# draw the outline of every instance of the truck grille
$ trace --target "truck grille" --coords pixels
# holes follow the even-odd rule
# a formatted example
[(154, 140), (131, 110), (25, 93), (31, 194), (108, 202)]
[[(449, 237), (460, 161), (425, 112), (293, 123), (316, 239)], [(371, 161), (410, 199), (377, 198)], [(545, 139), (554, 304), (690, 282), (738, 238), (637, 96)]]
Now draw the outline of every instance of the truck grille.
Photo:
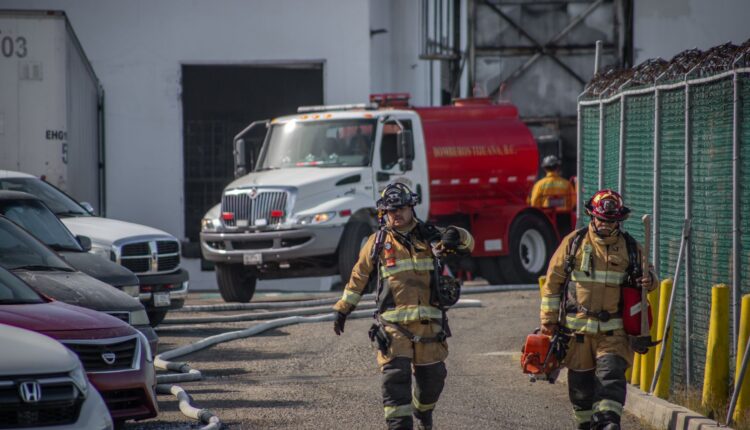
[[(246, 222), (251, 226), (256, 224), (257, 220), (261, 219), (265, 219), (268, 225), (274, 225), (282, 223), (286, 216), (287, 192), (283, 191), (260, 191), (255, 194), (251, 191), (247, 191), (239, 194), (225, 194), (222, 198), (222, 213), (231, 213), (235, 216), (230, 220), (223, 220), (225, 226), (232, 227), (236, 227), (238, 220)], [(272, 211), (281, 211), (282, 216), (272, 217)], [(251, 195), (255, 195), (254, 199)]]
[(87, 372), (106, 372), (132, 369), (136, 367), (136, 363), (138, 350), (138, 345), (137, 336), (127, 339), (107, 339), (92, 341), (64, 341), (65, 346), (77, 354), (84, 367)]
[(118, 263), (135, 273), (141, 274), (171, 272), (178, 268), (180, 263), (179, 244), (173, 240), (153, 240), (151, 241), (143, 241), (128, 243), (115, 247), (115, 258)]
[[(83, 399), (79, 395), (74, 384), (67, 374), (58, 375), (35, 375), (27, 377), (14, 377), (0, 380), (0, 429), (50, 426), (71, 424), (77, 421)], [(26, 403), (21, 399), (19, 387), (21, 383), (31, 381), (37, 382), (41, 390), (41, 399), (35, 403)]]

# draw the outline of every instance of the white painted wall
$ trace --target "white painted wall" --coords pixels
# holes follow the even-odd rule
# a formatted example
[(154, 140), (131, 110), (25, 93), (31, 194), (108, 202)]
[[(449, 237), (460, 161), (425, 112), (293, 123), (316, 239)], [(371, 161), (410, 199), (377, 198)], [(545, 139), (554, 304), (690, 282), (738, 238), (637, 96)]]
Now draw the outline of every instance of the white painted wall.
[(303, 60), (324, 60), (324, 97), (326, 103), (343, 103), (366, 100), (370, 87), (369, 5), (367, 0), (212, 0), (3, 0), (0, 7), (8, 9), (54, 9), (66, 12), (105, 90), (107, 211), (109, 216), (145, 224), (162, 229), (180, 238), (184, 235), (183, 205), (182, 112), (180, 97), (180, 68), (182, 63), (209, 63), (222, 64)]
[[(373, 93), (396, 92), (407, 92), (411, 94), (411, 101), (414, 106), (430, 106), (430, 62), (419, 59), (420, 28), (419, 8), (420, 2), (416, 0), (370, 0), (370, 29), (386, 29), (387, 33), (374, 35), (371, 39), (371, 89)], [(439, 92), (439, 64), (435, 63), (434, 68), (433, 86)], [(439, 103), (439, 98), (435, 98), (435, 103)]]
[(747, 24), (750, 13), (750, 0), (636, 0), (634, 10), (635, 15), (634, 28), (635, 64), (651, 58), (661, 57), (666, 60), (687, 49), (696, 48), (704, 50), (730, 41), (738, 45), (750, 38), (750, 29)]

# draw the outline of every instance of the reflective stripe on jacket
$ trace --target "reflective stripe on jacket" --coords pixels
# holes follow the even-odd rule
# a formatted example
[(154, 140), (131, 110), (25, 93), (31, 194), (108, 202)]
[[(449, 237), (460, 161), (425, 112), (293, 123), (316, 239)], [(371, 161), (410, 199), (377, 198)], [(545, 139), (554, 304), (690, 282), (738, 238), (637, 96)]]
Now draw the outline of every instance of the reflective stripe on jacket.
[[(568, 297), (573, 299), (579, 307), (576, 313), (567, 313), (564, 325), (579, 333), (599, 333), (623, 328), (622, 318), (613, 317), (605, 323), (590, 315), (603, 311), (613, 314), (619, 312), (621, 289), (626, 280), (629, 261), (626, 241), (622, 234), (604, 238), (597, 236), (590, 223), (588, 230), (576, 252), (576, 256), (568, 287)], [(542, 299), (540, 309), (541, 324), (557, 323), (560, 303), (560, 293), (565, 276), (564, 268), (570, 243), (575, 237), (576, 231), (566, 236), (550, 260), (545, 283), (542, 288)], [(652, 290), (658, 286), (658, 279), (652, 271), (652, 284), (648, 290)]]
[[(442, 312), (430, 304), (430, 279), (434, 268), (432, 251), (430, 245), (419, 237), (416, 227), (418, 223), (414, 222), (403, 232), (411, 242), (411, 247), (391, 231), (387, 231), (379, 256), (380, 275), (390, 296), (387, 309), (382, 313), (382, 318), (389, 322), (404, 324), (409, 322), (442, 318)], [(372, 249), (375, 244), (376, 234), (372, 234), (360, 252), (359, 258), (353, 269), (351, 277), (347, 284), (342, 297), (334, 306), (334, 310), (347, 314), (355, 309), (367, 285), (374, 268), (374, 262), (371, 258)], [(459, 250), (471, 252), (474, 244), (471, 234), (466, 230), (458, 228), (460, 235)]]

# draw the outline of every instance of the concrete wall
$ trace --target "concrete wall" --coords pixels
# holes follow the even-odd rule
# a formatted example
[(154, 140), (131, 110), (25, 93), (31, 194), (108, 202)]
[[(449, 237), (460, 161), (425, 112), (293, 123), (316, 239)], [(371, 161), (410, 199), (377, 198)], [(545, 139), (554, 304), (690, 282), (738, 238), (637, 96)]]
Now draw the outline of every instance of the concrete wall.
[(184, 231), (183, 208), (182, 111), (180, 97), (180, 68), (182, 63), (241, 64), (302, 60), (324, 60), (324, 95), (326, 103), (342, 103), (367, 100), (370, 84), (369, 8), (367, 0), (320, 0), (304, 1), (282, 0), (159, 0), (3, 0), (0, 7), (10, 9), (54, 9), (66, 12), (105, 90), (107, 212), (109, 216), (145, 224), (162, 229), (181, 238)]
[(746, 0), (636, 0), (634, 10), (635, 15), (634, 28), (635, 64), (651, 58), (659, 57), (668, 60), (678, 53), (686, 49), (697, 48), (704, 50), (730, 41), (739, 45), (750, 37), (750, 30), (746, 22), (750, 14), (750, 1)]

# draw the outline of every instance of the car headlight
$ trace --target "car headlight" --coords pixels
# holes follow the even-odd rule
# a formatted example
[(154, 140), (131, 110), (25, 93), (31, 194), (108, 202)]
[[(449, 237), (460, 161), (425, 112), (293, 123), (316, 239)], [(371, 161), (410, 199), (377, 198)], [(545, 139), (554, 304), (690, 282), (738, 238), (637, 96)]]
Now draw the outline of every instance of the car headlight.
[(145, 310), (139, 310), (131, 312), (130, 317), (130, 324), (134, 326), (149, 325), (150, 322), (147, 314)]
[(299, 216), (296, 220), (296, 225), (312, 225), (321, 224), (329, 221), (336, 216), (336, 211), (331, 211), (329, 212), (324, 212), (312, 215)]
[(138, 298), (140, 293), (140, 286), (138, 285), (127, 285), (129, 286), (124, 286), (120, 287), (121, 290), (127, 294), (132, 297)]
[(104, 258), (108, 260), (111, 260), (111, 249), (112, 248), (99, 245), (92, 245), (91, 249), (89, 252)]
[(150, 363), (153, 362), (153, 357), (149, 342), (145, 335), (139, 331), (138, 332), (138, 333), (143, 349), (145, 355), (146, 361)]
[(84, 397), (87, 397), (88, 393), (88, 381), (86, 375), (80, 365), (73, 370), (68, 374), (73, 380), (74, 383)]
[(218, 220), (213, 219), (209, 218), (203, 218), (201, 221), (201, 231), (216, 231), (219, 225)]

